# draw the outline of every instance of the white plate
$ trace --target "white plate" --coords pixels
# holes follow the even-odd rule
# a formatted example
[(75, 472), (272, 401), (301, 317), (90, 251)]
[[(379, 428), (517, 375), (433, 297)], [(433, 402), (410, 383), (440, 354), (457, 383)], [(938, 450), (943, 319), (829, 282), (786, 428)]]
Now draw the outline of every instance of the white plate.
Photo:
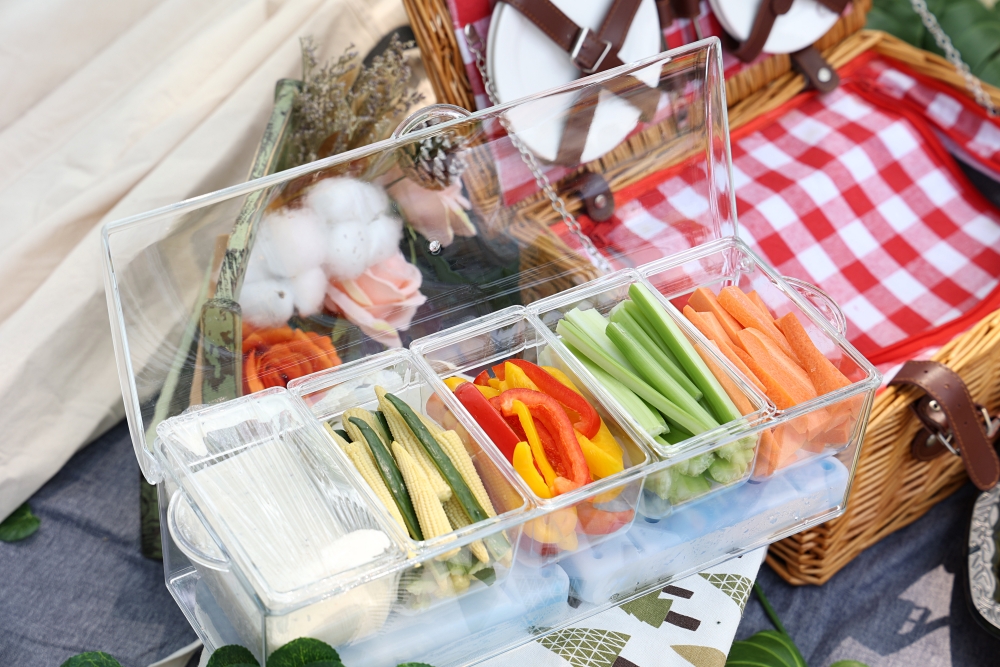
[[(565, 52), (528, 19), (505, 3), (498, 1), (491, 20), (487, 46), (487, 69), (496, 89), (498, 100), (504, 103), (572, 82), (582, 75)], [(507, 114), (515, 132), (538, 157), (551, 161), (557, 156), (567, 111), (576, 99), (575, 93), (550, 97)], [(604, 91), (601, 95), (581, 159), (584, 163), (597, 158), (619, 145), (638, 123), (640, 112), (636, 107)], [(642, 0), (618, 56), (626, 63), (659, 54), (661, 38), (654, 0)], [(614, 0), (551, 0), (554, 4), (576, 23), (596, 31)], [(659, 67), (652, 67), (635, 75), (652, 87), (658, 83)]]
[[(763, 48), (764, 53), (790, 53), (804, 48), (812, 44), (832, 28), (840, 16), (814, 0), (794, 0), (790, 9), (786, 14), (777, 17), (770, 34)], [(726, 32), (741, 42), (749, 38), (756, 15), (763, 0), (709, 0), (713, 12)]]

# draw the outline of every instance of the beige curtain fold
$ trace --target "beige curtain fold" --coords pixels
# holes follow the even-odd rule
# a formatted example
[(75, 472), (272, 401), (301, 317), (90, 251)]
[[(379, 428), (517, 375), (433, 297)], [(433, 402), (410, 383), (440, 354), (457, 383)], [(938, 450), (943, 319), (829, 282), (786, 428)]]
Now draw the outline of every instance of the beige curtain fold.
[(0, 343), (0, 518), (6, 517), (59, 469), (77, 449), (122, 417), (123, 409), (100, 268), (99, 228), (107, 222), (243, 181), (270, 111), (276, 79), (299, 75), (299, 37), (313, 35), (329, 56), (353, 43), (363, 53), (386, 32), (407, 20), (398, 0), (37, 0), (0, 4), (0, 146)]

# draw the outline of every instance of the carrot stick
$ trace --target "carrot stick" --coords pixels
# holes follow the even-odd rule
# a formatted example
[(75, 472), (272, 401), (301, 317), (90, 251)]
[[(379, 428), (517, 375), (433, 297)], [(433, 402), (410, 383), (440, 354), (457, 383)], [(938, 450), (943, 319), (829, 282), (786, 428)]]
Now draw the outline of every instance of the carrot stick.
[(779, 409), (786, 409), (817, 396), (815, 390), (806, 376), (804, 383), (800, 375), (805, 373), (785, 355), (777, 356), (773, 352), (780, 352), (776, 345), (769, 346), (761, 341), (771, 339), (754, 329), (745, 329), (739, 333), (743, 348), (747, 351), (748, 357), (740, 356), (747, 365), (765, 386), (767, 394)]
[[(741, 335), (745, 341), (746, 337), (750, 336), (756, 339), (761, 347), (766, 349), (768, 356), (780, 363), (790, 373), (797, 379), (801, 385), (808, 388), (813, 397), (818, 395), (810, 377), (806, 372), (797, 362), (794, 357), (786, 354), (774, 340), (761, 331), (754, 328), (743, 329)], [(749, 353), (760, 363), (753, 351), (748, 349)]]
[(730, 345), (739, 346), (738, 333), (742, 327), (720, 304), (714, 293), (703, 287), (694, 291), (688, 301), (688, 305), (697, 312), (710, 312), (715, 314), (722, 328), (729, 338)]
[(818, 394), (822, 395), (850, 385), (850, 380), (833, 365), (814, 344), (806, 331), (794, 313), (789, 313), (775, 321), (794, 352), (794, 356), (812, 381)]
[(789, 358), (796, 356), (784, 336), (778, 329), (771, 318), (762, 314), (754, 303), (738, 287), (730, 286), (723, 288), (720, 292), (718, 300), (719, 304), (726, 310), (741, 324), (745, 327), (758, 329), (772, 339)]
[(748, 299), (755, 304), (766, 318), (772, 321), (774, 320), (773, 315), (758, 293), (754, 290), (747, 294)]
[(741, 415), (751, 414), (754, 410), (753, 404), (724, 371), (721, 370), (706, 350), (698, 344), (695, 348), (704, 361), (706, 365), (716, 378), (734, 404)]
[(735, 366), (762, 392), (766, 392), (765, 386), (735, 352), (728, 336), (722, 328), (713, 312), (697, 312), (689, 306), (685, 306), (684, 313), (700, 332), (715, 343), (726, 358)]

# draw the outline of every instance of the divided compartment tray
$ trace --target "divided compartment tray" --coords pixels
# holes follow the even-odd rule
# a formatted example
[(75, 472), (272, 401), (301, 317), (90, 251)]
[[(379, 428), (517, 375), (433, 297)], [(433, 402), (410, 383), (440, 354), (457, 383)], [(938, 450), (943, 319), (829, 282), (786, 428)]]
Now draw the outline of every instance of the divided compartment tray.
[[(566, 346), (564, 338), (557, 331), (558, 323), (573, 309), (587, 310), (593, 308), (605, 316), (616, 306), (627, 299), (629, 287), (634, 284), (644, 285), (657, 297), (657, 292), (635, 270), (622, 270), (560, 294), (539, 301), (529, 307), (529, 316), (544, 338), (572, 368), (594, 386), (596, 392), (631, 436), (660, 459), (648, 476), (642, 496), (640, 514), (652, 520), (666, 517), (674, 507), (704, 499), (726, 488), (746, 482), (750, 478), (754, 463), (752, 457), (739, 478), (721, 484), (704, 475), (708, 464), (726, 447), (753, 448), (756, 455), (761, 425), (774, 410), (773, 405), (737, 371), (685, 320), (667, 312), (698, 353), (729, 379), (729, 385), (743, 396), (751, 409), (740, 418), (672, 445), (657, 440), (633, 418)], [(690, 471), (689, 466), (698, 466), (691, 477), (704, 482), (704, 488), (693, 491), (679, 490), (673, 480), (681, 470)]]
[[(459, 434), (495, 510), (497, 516), (433, 538), (418, 541), (405, 535), (410, 562), (425, 565), (406, 569), (401, 576), (399, 612), (415, 613), (450, 599), (473, 593), (495, 583), (502, 583), (509, 573), (517, 551), (520, 532), (519, 517), (531, 508), (512, 476), (497, 459), (490, 445), (475, 437), (469, 437), (470, 419), (460, 410), (454, 410), (429, 374), (418, 364), (409, 351), (398, 348), (289, 382), (289, 391), (307, 405), (314, 418), (333, 427), (341, 427), (342, 413), (352, 408), (378, 410), (377, 386), (401, 399), (418, 414), (426, 415), (447, 430), (454, 430)], [(357, 472), (353, 464), (331, 439), (331, 444), (343, 462), (367, 489), (370, 502), (382, 504)], [(470, 545), (474, 542), (489, 553), (489, 562), (480, 565)], [(467, 565), (470, 572), (466, 577), (453, 568)]]
[[(526, 522), (521, 537), (519, 560), (537, 566), (549, 564), (613, 538), (616, 533), (627, 531), (635, 516), (644, 476), (644, 468), (654, 459), (648, 449), (641, 445), (606, 406), (591, 378), (580, 374), (576, 365), (570, 364), (561, 350), (551, 347), (522, 307), (514, 306), (413, 342), (410, 348), (429, 373), (436, 375), (435, 384), (456, 412), (468, 413), (442, 380), (453, 375), (471, 380), (481, 372), (510, 359), (520, 359), (542, 366), (555, 366), (563, 370), (588, 402), (593, 405), (623, 452), (624, 470), (552, 498), (541, 498), (524, 482), (478, 423), (469, 414), (470, 428), (476, 438), (491, 444), (498, 459), (516, 480), (537, 509), (532, 513), (538, 517)], [(585, 527), (596, 524), (599, 513), (608, 519), (607, 530)], [(584, 523), (588, 517), (595, 523)]]
[[(881, 375), (846, 339), (846, 321), (838, 306), (820, 289), (803, 281), (780, 276), (738, 238), (725, 238), (640, 267), (638, 272), (650, 286), (681, 310), (695, 288), (704, 287), (715, 293), (726, 286), (735, 286), (745, 292), (755, 291), (776, 319), (793, 312), (818, 350), (850, 381), (849, 385), (820, 395), (792, 406), (778, 406), (769, 418), (770, 427), (763, 434), (752, 478), (758, 482), (778, 472), (859, 446)], [(714, 342), (708, 342), (714, 351), (719, 351)]]

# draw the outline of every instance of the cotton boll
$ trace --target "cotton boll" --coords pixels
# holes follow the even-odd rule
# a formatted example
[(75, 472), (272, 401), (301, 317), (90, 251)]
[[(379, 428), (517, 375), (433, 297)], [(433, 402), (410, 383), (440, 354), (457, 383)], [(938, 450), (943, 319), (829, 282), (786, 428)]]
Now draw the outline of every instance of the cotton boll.
[(253, 283), (273, 279), (277, 277), (271, 271), (265, 253), (256, 244), (251, 253), (244, 276), (244, 283)]
[(340, 223), (334, 226), (329, 233), (324, 268), (328, 276), (335, 279), (353, 279), (362, 274), (368, 265), (368, 235), (366, 230), (367, 224), (360, 222), (350, 221)]
[(387, 215), (382, 215), (367, 225), (368, 259), (366, 264), (371, 265), (386, 260), (397, 252), (402, 235), (402, 222), (397, 218)]
[(369, 222), (388, 209), (388, 196), (381, 187), (349, 178), (322, 179), (310, 189), (306, 199), (308, 205), (330, 224), (334, 225), (346, 221), (358, 221)]
[(244, 283), (239, 301), (244, 321), (258, 327), (276, 327), (285, 324), (292, 316), (294, 309), (293, 287), (288, 280), (276, 279), (266, 279), (254, 282)]
[(323, 263), (325, 256), (326, 229), (323, 221), (311, 208), (284, 208), (268, 214), (261, 220), (255, 245), (264, 254), (271, 272), (278, 277), (293, 277), (319, 266)]
[(325, 297), (328, 281), (327, 277), (323, 269), (317, 266), (291, 280), (294, 306), (301, 316), (310, 316), (320, 311)]

